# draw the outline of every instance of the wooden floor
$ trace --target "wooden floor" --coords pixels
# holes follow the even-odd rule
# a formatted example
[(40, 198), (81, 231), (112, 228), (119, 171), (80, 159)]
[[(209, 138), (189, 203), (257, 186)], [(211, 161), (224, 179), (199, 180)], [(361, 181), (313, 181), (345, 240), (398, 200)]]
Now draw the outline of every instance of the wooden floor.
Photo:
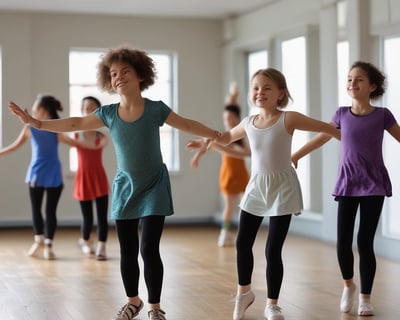
[[(83, 257), (77, 247), (79, 229), (61, 229), (57, 231), (54, 248), (58, 258), (55, 262), (26, 257), (26, 252), (32, 242), (32, 231), (28, 229), (0, 229), (0, 320), (110, 320), (126, 300), (120, 277), (118, 246), (114, 230), (111, 230), (108, 247), (109, 261), (99, 261)], [(166, 275), (162, 297), (162, 307), (167, 312), (168, 320), (208, 319), (213, 320), (232, 319), (233, 303), (236, 287), (235, 249), (231, 248), (219, 248), (216, 244), (219, 229), (212, 227), (195, 227), (167, 226), (163, 235), (162, 250)], [(342, 285), (339, 274), (334, 246), (305, 238), (289, 235), (284, 250), (285, 274), (280, 300), (286, 320), (294, 319), (299, 320), (367, 319), (400, 320), (400, 263), (378, 258), (378, 268), (374, 287), (373, 300), (376, 310), (376, 317), (356, 317), (354, 308), (350, 314), (342, 314), (338, 308)], [(264, 246), (266, 229), (259, 233), (254, 249), (255, 255), (255, 268), (253, 276), (253, 286), (257, 301), (248, 309), (245, 320), (262, 319), (265, 305), (265, 273)], [(141, 278), (140, 289), (142, 298), (146, 300), (146, 289)], [(144, 309), (137, 319), (146, 320)]]

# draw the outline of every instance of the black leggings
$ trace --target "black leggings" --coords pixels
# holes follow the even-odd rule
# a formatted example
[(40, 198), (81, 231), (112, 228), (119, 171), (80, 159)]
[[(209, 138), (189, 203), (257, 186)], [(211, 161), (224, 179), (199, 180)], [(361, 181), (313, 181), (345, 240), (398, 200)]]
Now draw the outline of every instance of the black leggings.
[[(108, 195), (104, 195), (95, 199), (97, 214), (98, 231), (97, 233), (98, 241), (106, 242), (108, 234), (108, 221), (107, 217), (108, 205)], [(93, 213), (93, 203), (92, 199), (87, 201), (80, 201), (81, 212), (83, 217), (83, 220), (81, 228), (82, 234), (82, 238), (85, 240), (89, 240), (93, 227), (94, 222)]]
[[(48, 188), (42, 187), (35, 187), (29, 186), (29, 190), (32, 212), (33, 226), (35, 235), (40, 235), (44, 234), (46, 239), (53, 239), (57, 226), (57, 221), (56, 212), (60, 197), (63, 189), (63, 184), (58, 187), (52, 187)], [(46, 193), (45, 220), (44, 221), (41, 209), (45, 191)]]
[(121, 257), (120, 266), (122, 279), (127, 297), (133, 297), (138, 296), (139, 276), (140, 273), (138, 260), (139, 246), (139, 237), (138, 233), (139, 221), (141, 221), (141, 228), (140, 251), (144, 265), (144, 277), (148, 293), (148, 303), (152, 304), (156, 304), (160, 302), (161, 291), (162, 287), (164, 270), (159, 250), (159, 246), (164, 224), (165, 216), (149, 216), (144, 218), (131, 220), (116, 220), (116, 228), (120, 246), (120, 253)]
[(360, 207), (360, 212), (359, 227), (357, 237), (357, 244), (360, 258), (359, 267), (361, 286), (361, 294), (369, 294), (371, 293), (376, 270), (376, 262), (374, 250), (374, 238), (384, 202), (384, 196), (365, 196), (363, 197), (338, 197), (337, 245), (337, 252), (338, 260), (343, 279), (348, 280), (353, 278), (354, 274), (354, 259), (352, 246), (353, 242), (353, 237), (355, 222), (358, 207)]
[[(278, 299), (281, 287), (283, 276), (282, 248), (289, 229), (291, 219), (291, 215), (284, 215), (270, 217), (267, 241), (266, 240), (265, 254), (267, 263), (266, 272), (266, 279), (269, 299)], [(251, 280), (254, 263), (254, 259), (252, 249), (256, 236), (264, 217), (256, 216), (242, 210), (240, 216), (239, 228), (236, 242), (237, 258), (238, 284), (242, 286), (251, 284)]]

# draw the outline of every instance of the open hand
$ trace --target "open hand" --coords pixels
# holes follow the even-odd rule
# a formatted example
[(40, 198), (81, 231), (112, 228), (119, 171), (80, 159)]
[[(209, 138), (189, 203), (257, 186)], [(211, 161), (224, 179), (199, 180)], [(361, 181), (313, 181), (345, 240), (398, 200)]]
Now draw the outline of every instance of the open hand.
[(197, 139), (195, 140), (191, 140), (187, 143), (186, 147), (190, 150), (192, 151), (194, 149), (199, 149), (204, 147), (205, 143), (204, 139)]
[(40, 121), (32, 117), (29, 113), (27, 109), (24, 109), (24, 110), (18, 106), (18, 105), (11, 101), (9, 104), (9, 108), (12, 114), (13, 114), (19, 118), (21, 122), (27, 124), (31, 124), (36, 127), (40, 127)]

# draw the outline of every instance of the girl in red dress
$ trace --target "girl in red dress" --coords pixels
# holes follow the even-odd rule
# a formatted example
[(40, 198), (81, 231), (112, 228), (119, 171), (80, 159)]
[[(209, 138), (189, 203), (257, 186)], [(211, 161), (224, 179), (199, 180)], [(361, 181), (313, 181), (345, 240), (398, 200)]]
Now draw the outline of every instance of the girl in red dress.
[[(102, 161), (102, 153), (109, 140), (106, 134), (98, 131), (75, 132), (75, 138), (85, 145), (85, 147), (77, 147), (78, 165), (75, 177), (75, 182), (73, 196), (79, 201), (81, 209), (83, 220), (81, 228), (82, 238), (78, 241), (83, 253), (88, 256), (95, 254), (97, 260), (106, 260), (106, 244), (108, 232), (108, 205), (109, 185), (107, 177)], [(91, 113), (101, 106), (100, 102), (96, 97), (89, 96), (82, 99), (82, 105), (81, 110), (83, 115), (87, 115)], [(90, 238), (92, 231), (94, 222), (93, 215), (93, 202), (96, 202), (98, 228), (97, 236), (98, 240), (96, 250), (93, 249)]]

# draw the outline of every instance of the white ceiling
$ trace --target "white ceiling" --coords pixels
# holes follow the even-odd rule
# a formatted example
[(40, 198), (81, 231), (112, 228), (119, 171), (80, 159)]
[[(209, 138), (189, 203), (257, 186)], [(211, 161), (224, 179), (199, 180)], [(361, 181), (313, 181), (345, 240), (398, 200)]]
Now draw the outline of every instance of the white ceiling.
[(0, 10), (37, 12), (87, 13), (98, 14), (111, 14), (124, 15), (147, 16), (178, 17), (219, 18), (224, 18), (250, 12), (281, 0), (0, 0)]

